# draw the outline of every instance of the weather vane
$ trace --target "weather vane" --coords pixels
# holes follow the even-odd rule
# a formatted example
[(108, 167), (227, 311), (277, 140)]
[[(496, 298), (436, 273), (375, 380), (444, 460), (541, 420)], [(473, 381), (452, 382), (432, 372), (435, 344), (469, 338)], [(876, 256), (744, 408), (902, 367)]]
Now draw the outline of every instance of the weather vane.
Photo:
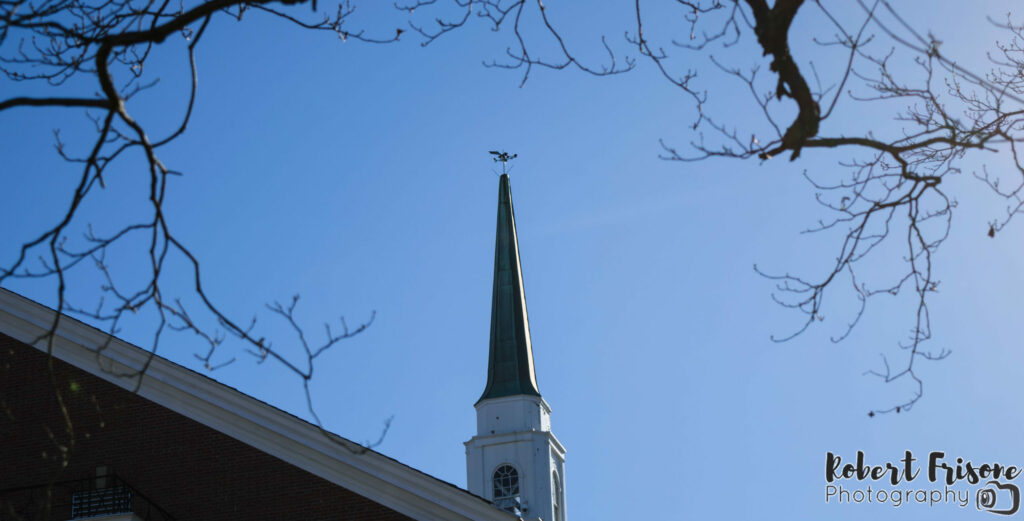
[(488, 152), (495, 158), (493, 158), (494, 162), (502, 162), (502, 174), (507, 174), (510, 169), (507, 167), (509, 161), (516, 158), (519, 154), (509, 154), (508, 152), (502, 151), (501, 152), (492, 150)]

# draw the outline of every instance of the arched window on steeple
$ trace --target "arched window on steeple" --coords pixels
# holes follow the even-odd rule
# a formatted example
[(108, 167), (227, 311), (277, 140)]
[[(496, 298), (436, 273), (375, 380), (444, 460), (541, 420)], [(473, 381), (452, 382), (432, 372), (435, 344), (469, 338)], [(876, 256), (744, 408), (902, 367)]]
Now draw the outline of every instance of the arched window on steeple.
[(557, 471), (552, 471), (552, 495), (553, 517), (553, 521), (561, 521), (564, 519), (563, 514), (563, 508), (562, 501), (563, 497), (562, 490), (562, 486)]
[(498, 507), (502, 509), (517, 515), (521, 514), (520, 499), (520, 488), (518, 471), (512, 465), (504, 464), (495, 469), (492, 479), (494, 504)]

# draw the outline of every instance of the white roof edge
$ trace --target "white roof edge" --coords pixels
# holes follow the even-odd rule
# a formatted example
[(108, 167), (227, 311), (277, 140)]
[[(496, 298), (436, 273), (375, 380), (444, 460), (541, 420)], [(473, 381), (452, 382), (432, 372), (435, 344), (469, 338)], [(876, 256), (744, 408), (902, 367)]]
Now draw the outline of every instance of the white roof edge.
[[(184, 367), (156, 355), (146, 371), (138, 395), (223, 433), (282, 460), (403, 514), (419, 520), (444, 520), (514, 521), (519, 517), (497, 509), (473, 494), (372, 451), (356, 455), (342, 445), (359, 446), (333, 434), (327, 436), (318, 427)], [(118, 375), (140, 369), (150, 356), (150, 352), (116, 338), (109, 339), (106, 333), (65, 315), (61, 319), (53, 344), (53, 356), (123, 388), (133, 390), (138, 379)], [(0, 287), (0, 332), (30, 345), (50, 328), (55, 317), (54, 310)], [(46, 344), (38, 341), (37, 349), (46, 350)]]

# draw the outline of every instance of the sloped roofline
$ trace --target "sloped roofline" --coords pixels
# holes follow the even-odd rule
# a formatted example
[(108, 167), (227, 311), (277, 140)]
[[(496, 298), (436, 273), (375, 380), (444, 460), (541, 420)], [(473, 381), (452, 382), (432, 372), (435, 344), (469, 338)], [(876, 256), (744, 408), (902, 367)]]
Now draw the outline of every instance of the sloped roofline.
[[(212, 379), (108, 334), (64, 314), (54, 339), (52, 355), (63, 361), (125, 389), (134, 390), (139, 378), (119, 375), (136, 372), (150, 362), (137, 392), (140, 396), (194, 420), (308, 472), (412, 518), (422, 520), (516, 521), (518, 517), (495, 508), (487, 501), (461, 488), (422, 472), (372, 450), (356, 455), (350, 449), (362, 449), (359, 445)], [(43, 351), (47, 349), (44, 342), (35, 342), (52, 326), (55, 310), (0, 287), (0, 332)]]

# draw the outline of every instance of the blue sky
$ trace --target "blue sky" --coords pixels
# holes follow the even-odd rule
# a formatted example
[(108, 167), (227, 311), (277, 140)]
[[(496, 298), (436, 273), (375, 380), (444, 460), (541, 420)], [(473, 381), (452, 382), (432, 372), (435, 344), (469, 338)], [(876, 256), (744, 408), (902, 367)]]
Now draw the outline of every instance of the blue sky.
[[(1018, 383), (1021, 375), (1019, 295), (1024, 285), (1019, 222), (992, 240), (983, 234), (1004, 205), (968, 174), (982, 162), (997, 170), (1006, 160), (996, 153), (966, 160), (964, 174), (949, 181), (960, 205), (936, 268), (943, 282), (931, 305), (935, 348), (952, 348), (949, 360), (920, 366), (926, 395), (909, 414), (867, 418), (867, 411), (906, 398), (908, 390), (862, 377), (908, 333), (912, 309), (906, 299), (875, 300), (849, 339), (832, 344), (852, 316), (849, 295), (835, 294), (824, 321), (786, 344), (769, 340), (799, 328), (802, 317), (771, 302), (772, 284), (751, 269), (814, 275), (826, 268), (840, 236), (799, 234), (824, 215), (801, 171), (828, 172), (843, 155), (807, 151), (799, 161), (670, 163), (658, 159), (659, 138), (683, 148), (692, 137), (693, 105), (643, 60), (630, 74), (599, 79), (574, 71), (535, 70), (521, 89), (521, 74), (480, 65), (503, 54), (508, 38), (475, 24), (421, 49), (412, 33), (394, 46), (373, 46), (303, 31), (253, 13), (242, 23), (216, 18), (199, 48), (200, 90), (189, 132), (161, 153), (165, 163), (186, 175), (172, 180), (167, 210), (180, 238), (202, 258), (207, 291), (238, 317), (259, 313), (259, 329), (286, 350), (290, 334), (262, 305), (301, 293), (298, 315), (312, 335), (342, 314), (352, 324), (378, 313), (369, 331), (334, 348), (317, 364), (312, 396), (324, 427), (357, 441), (377, 438), (384, 419), (395, 418), (379, 451), (444, 480), (465, 486), (464, 442), (475, 433), (474, 403), (485, 385), (497, 182), (488, 149), (516, 151), (512, 183), (539, 387), (553, 409), (553, 430), (567, 448), (567, 512), (573, 519), (808, 518), (947, 519), (991, 515), (950, 506), (826, 505), (824, 469), (828, 450), (852, 459), (862, 449), (871, 462), (897, 461), (909, 449), (921, 460), (936, 449), (974, 461), (1024, 465)], [(0, 261), (11, 262), (19, 245), (57, 218), (78, 172), (54, 156), (52, 128), (79, 151), (90, 144), (89, 121), (75, 111), (21, 109), (3, 114), (0, 174)], [(917, 2), (905, 6), (918, 28), (943, 40), (943, 51), (967, 63), (978, 62), (1000, 34), (984, 20), (1007, 11), (1003, 5)], [(155, 129), (171, 129), (186, 101), (184, 42), (167, 41), (147, 65), (161, 83), (128, 104), (137, 119)], [(299, 416), (308, 417), (299, 379), (268, 362), (259, 366), (230, 344), (221, 356), (239, 360), (210, 376)], [(586, 59), (600, 60), (602, 33), (619, 53), (635, 54), (619, 36), (632, 24), (629, 4), (608, 7), (550, 6), (572, 44)], [(136, 198), (144, 186), (138, 156), (127, 158), (108, 178), (109, 187), (85, 206), (80, 222), (108, 230), (143, 211)], [(704, 54), (688, 60), (712, 96), (707, 111), (743, 127), (757, 115), (742, 86), (713, 69)], [(829, 123), (829, 131), (869, 128), (880, 133), (899, 129), (889, 108), (845, 104)], [(821, 22), (810, 15), (797, 20), (795, 53), (827, 74), (836, 59), (807, 44)], [(195, 340), (182, 334), (166, 337), (159, 353), (198, 370)], [(99, 280), (86, 270), (75, 277), (70, 295), (83, 304), (94, 301)], [(53, 284), (16, 281), (4, 285), (45, 303), (53, 303)], [(361, 22), (383, 31), (395, 26), (387, 10), (360, 5)], [(768, 68), (747, 43), (716, 55)], [(185, 295), (188, 273), (174, 260), (166, 284)], [(147, 346), (144, 317), (121, 332), (127, 340)], [(126, 278), (133, 277), (140, 258), (110, 253)], [(43, 94), (43, 90), (4, 83), (3, 92)], [(879, 260), (883, 267), (902, 262), (894, 256)], [(70, 88), (95, 89), (85, 81)]]

